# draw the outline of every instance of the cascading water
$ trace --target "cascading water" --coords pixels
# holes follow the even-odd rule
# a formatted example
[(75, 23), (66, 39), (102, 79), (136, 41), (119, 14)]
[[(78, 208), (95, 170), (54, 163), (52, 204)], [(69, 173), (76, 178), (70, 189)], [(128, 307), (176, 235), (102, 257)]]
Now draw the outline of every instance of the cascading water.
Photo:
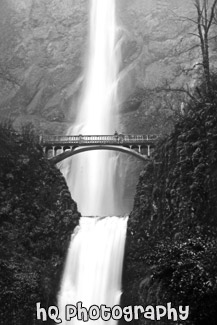
[[(87, 309), (92, 305), (99, 306), (103, 304), (110, 307), (118, 304), (121, 293), (121, 278), (127, 221), (127, 217), (101, 217), (123, 214), (120, 194), (121, 192), (117, 169), (117, 155), (108, 151), (97, 151), (80, 154), (70, 159), (66, 159), (60, 166), (61, 170), (65, 177), (73, 198), (78, 202), (78, 207), (82, 214), (88, 216), (92, 215), (97, 217), (82, 217), (79, 226), (72, 236), (59, 295), (59, 304), (60, 314), (63, 324), (76, 324), (78, 320), (65, 321), (65, 306), (69, 304), (76, 305), (80, 300)], [(118, 105), (117, 94), (118, 73), (120, 52), (117, 40), (117, 28), (115, 16), (115, 0), (91, 0), (89, 54), (85, 82), (77, 119), (74, 125), (68, 130), (68, 134), (98, 135), (103, 134), (113, 134), (116, 128), (117, 122), (116, 114)], [(99, 319), (96, 324), (105, 324), (103, 320)], [(115, 324), (115, 320), (111, 319), (106, 323)]]
[[(97, 305), (99, 307), (104, 304), (108, 307), (112, 307), (119, 304), (121, 293), (121, 278), (127, 222), (127, 217), (110, 217), (102, 218), (82, 217), (80, 221), (80, 228), (77, 233), (73, 234), (66, 263), (59, 300), (60, 317), (63, 321), (65, 318), (65, 306), (68, 304), (76, 305), (77, 302), (81, 301), (84, 307), (88, 308), (93, 305)], [(97, 325), (106, 323), (101, 318), (95, 322)], [(117, 323), (111, 318), (106, 324), (111, 325)], [(71, 324), (76, 324), (79, 322), (75, 317), (71, 320)], [(67, 320), (64, 324), (70, 324)]]
[[(68, 134), (82, 135), (99, 135), (114, 134), (117, 124), (117, 110), (118, 106), (117, 93), (118, 74), (120, 53), (120, 42), (117, 42), (118, 29), (115, 17), (115, 0), (91, 0), (90, 17), (89, 54), (84, 88), (77, 118), (73, 126), (69, 128)], [(86, 153), (83, 153), (70, 159), (63, 161), (60, 168), (64, 175), (73, 197), (78, 204), (79, 209), (83, 215), (91, 215), (102, 216), (106, 215), (123, 214), (123, 206), (121, 202), (121, 184), (119, 176), (117, 173), (117, 154), (106, 151), (94, 151)]]

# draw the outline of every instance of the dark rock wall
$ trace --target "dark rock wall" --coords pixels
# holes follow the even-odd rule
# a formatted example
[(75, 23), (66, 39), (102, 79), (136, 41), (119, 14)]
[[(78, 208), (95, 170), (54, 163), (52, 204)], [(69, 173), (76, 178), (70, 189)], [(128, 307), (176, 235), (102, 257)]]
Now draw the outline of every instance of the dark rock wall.
[[(216, 233), (217, 229), (216, 177), (217, 141), (216, 132), (217, 128), (216, 99), (216, 80), (213, 86), (214, 91), (211, 97), (207, 96), (190, 102), (186, 116), (182, 117), (176, 125), (172, 133), (159, 142), (155, 155), (155, 163), (149, 163), (141, 174), (137, 187), (133, 210), (129, 218), (126, 249), (126, 254), (123, 281), (123, 292), (122, 301), (123, 305), (154, 305), (164, 305), (168, 302), (172, 302), (172, 305), (189, 305), (190, 310), (189, 319), (182, 324), (216, 324), (216, 303), (217, 283), (216, 279), (217, 261), (216, 257), (217, 249)], [(139, 321), (133, 320), (132, 324), (157, 324), (157, 322), (145, 320), (141, 317)], [(161, 320), (161, 324), (172, 324), (165, 318)], [(208, 286), (209, 280), (212, 285)]]
[[(155, 154), (155, 163), (149, 163), (141, 174), (137, 187), (133, 210), (129, 217), (126, 250), (126, 255), (123, 280), (123, 305), (163, 305), (170, 301), (174, 305), (190, 305), (189, 319), (182, 324), (216, 324), (216, 303), (217, 283), (216, 279), (217, 261), (216, 257), (217, 251), (216, 233), (217, 229), (216, 177), (217, 141), (217, 111), (216, 74), (213, 79), (211, 95), (204, 94), (204, 84), (200, 86), (201, 95), (194, 94), (196, 98), (188, 103), (188, 111), (175, 125), (173, 132), (159, 142)], [(141, 317), (139, 321), (134, 320), (132, 324), (157, 324), (157, 322), (145, 320)], [(165, 317), (160, 324), (170, 324)], [(212, 284), (211, 288), (207, 285), (210, 280)]]
[(0, 125), (0, 234), (1, 238), (0, 257), (0, 286), (1, 322), (6, 325), (15, 324), (36, 324), (36, 303), (40, 301), (42, 305), (56, 305), (56, 302), (68, 247), (73, 230), (77, 226), (80, 216), (76, 204), (71, 198), (66, 182), (58, 169), (53, 166), (44, 158), (42, 149), (38, 143), (37, 138), (30, 128), (25, 128), (18, 135), (11, 126)]

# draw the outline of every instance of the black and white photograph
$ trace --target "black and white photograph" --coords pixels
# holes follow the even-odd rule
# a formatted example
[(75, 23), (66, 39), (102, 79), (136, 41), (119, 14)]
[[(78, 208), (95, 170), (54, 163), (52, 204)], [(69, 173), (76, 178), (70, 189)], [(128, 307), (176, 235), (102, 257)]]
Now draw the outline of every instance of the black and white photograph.
[(217, 325), (217, 0), (0, 0), (0, 265), (0, 325), (83, 325)]

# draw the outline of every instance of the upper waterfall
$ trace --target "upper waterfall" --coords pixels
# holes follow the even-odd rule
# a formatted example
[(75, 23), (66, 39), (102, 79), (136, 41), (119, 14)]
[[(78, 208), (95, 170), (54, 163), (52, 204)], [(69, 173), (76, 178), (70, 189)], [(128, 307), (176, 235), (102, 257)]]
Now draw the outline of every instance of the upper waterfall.
[[(118, 100), (117, 94), (119, 63), (120, 61), (120, 48), (118, 40), (118, 28), (115, 13), (115, 0), (92, 0), (90, 3), (90, 23), (88, 59), (82, 95), (80, 101), (78, 115), (74, 124), (68, 129), (68, 134), (84, 134), (88, 135), (101, 134), (113, 134), (118, 124), (117, 116)], [(61, 165), (61, 169), (66, 179), (73, 198), (78, 202), (78, 207), (83, 215), (118, 215), (123, 214), (121, 199), (121, 184), (117, 170), (118, 160), (118, 155), (112, 152), (102, 151), (84, 153), (65, 161)]]

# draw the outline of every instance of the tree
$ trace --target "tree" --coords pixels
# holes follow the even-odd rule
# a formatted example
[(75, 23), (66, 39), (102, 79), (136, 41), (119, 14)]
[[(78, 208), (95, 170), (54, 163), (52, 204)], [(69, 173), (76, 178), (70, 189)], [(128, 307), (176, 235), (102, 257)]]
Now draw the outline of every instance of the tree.
[[(167, 94), (175, 93), (184, 95), (177, 101), (177, 95), (176, 97), (175, 106), (171, 101), (171, 95), (169, 95), (169, 99), (171, 103), (166, 106), (170, 106), (171, 111), (174, 111), (179, 118), (185, 114), (185, 107), (190, 105), (190, 99), (193, 103), (202, 101), (205, 103), (207, 102), (207, 98), (213, 99), (211, 94), (215, 88), (215, 81), (210, 79), (216, 79), (216, 75), (212, 74), (210, 71), (210, 62), (209, 47), (210, 41), (217, 36), (213, 35), (211, 30), (212, 30), (213, 25), (217, 25), (217, 0), (193, 0), (193, 3), (196, 10), (196, 16), (186, 17), (188, 16), (178, 16), (173, 12), (174, 15), (176, 15), (176, 19), (183, 21), (189, 21), (192, 25), (193, 23), (196, 30), (189, 32), (188, 34), (195, 36), (200, 40), (195, 43), (189, 48), (185, 49), (182, 51), (178, 51), (178, 55), (191, 51), (197, 47), (200, 47), (201, 51), (201, 62), (198, 62), (189, 69), (180, 69), (185, 73), (194, 70), (196, 66), (200, 65), (203, 69), (202, 74), (202, 78), (196, 87), (192, 91), (188, 85), (183, 86), (179, 87), (171, 87), (169, 81), (165, 80), (164, 85), (160, 87), (154, 89), (153, 91), (158, 92), (163, 92)], [(177, 111), (177, 106), (179, 108)]]
[(196, 20), (197, 26), (198, 34), (194, 34), (199, 37), (200, 41), (200, 45), (202, 54), (202, 63), (204, 71), (204, 75), (206, 87), (206, 91), (209, 93), (211, 89), (210, 88), (210, 74), (209, 53), (209, 34), (211, 26), (215, 23), (216, 14), (216, 10), (217, 0), (214, 0), (210, 6), (209, 1), (210, 0), (195, 0), (194, 3), (197, 13), (197, 22)]

